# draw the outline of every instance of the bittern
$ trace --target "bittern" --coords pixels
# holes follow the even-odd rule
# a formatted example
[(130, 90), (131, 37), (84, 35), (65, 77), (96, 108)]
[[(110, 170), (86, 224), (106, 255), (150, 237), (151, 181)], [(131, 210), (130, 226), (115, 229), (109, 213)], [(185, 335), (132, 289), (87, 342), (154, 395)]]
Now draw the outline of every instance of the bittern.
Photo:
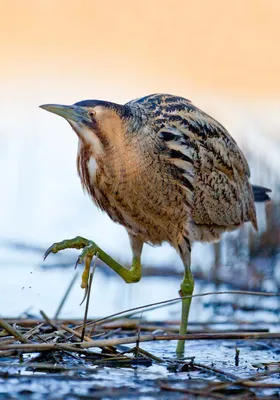
[[(257, 223), (254, 201), (265, 201), (269, 199), (267, 194), (269, 190), (258, 186), (252, 186), (249, 181), (250, 172), (246, 159), (235, 141), (221, 124), (184, 98), (165, 94), (155, 94), (131, 101), (123, 105), (97, 100), (86, 100), (70, 105), (46, 104), (41, 107), (66, 119), (78, 136), (77, 168), (83, 188), (87, 191), (94, 203), (107, 213), (112, 220), (124, 226), (129, 236), (133, 256), (131, 269), (125, 268), (106, 253), (93, 241), (80, 237), (55, 243), (46, 251), (45, 256), (69, 248), (83, 249), (76, 263), (86, 263), (82, 279), (82, 287), (87, 288), (90, 264), (93, 257), (98, 253), (98, 257), (128, 283), (138, 282), (141, 278), (141, 253), (144, 242), (157, 246), (166, 241), (177, 250), (184, 266), (184, 275), (179, 292), (182, 298), (182, 308), (180, 334), (186, 334), (189, 312), (194, 285), (191, 269), (191, 249), (194, 242), (198, 241), (209, 242), (219, 240), (224, 231), (233, 231), (249, 220), (257, 230)], [(177, 354), (183, 354), (185, 342), (181, 339), (177, 345)]]

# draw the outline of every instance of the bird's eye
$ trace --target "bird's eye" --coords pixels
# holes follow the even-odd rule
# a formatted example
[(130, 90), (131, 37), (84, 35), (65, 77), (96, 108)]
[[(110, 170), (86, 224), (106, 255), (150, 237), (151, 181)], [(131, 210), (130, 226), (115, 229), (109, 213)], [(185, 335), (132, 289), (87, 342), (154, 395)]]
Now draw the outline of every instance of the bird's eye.
[(96, 114), (95, 111), (92, 110), (88, 112), (88, 116), (93, 119), (94, 119)]

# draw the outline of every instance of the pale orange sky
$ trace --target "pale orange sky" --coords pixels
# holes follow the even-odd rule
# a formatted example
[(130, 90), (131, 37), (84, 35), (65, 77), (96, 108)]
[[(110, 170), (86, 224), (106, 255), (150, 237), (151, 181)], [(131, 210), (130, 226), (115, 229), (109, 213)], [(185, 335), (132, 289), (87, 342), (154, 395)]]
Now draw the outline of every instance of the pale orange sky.
[(166, 81), (185, 92), (189, 85), (202, 90), (220, 92), (235, 95), (276, 98), (280, 96), (280, 0), (120, 0), (116, 1), (88, 0), (31, 0), (7, 2), (1, 0), (0, 29), (0, 45), (1, 55), (0, 72), (0, 84), (12, 78), (16, 82), (27, 79), (32, 83), (32, 77), (51, 77), (55, 79), (75, 80), (94, 75), (107, 82), (120, 81), (126, 87), (136, 84), (156, 86), (164, 91)]
[[(77, 136), (64, 120), (39, 108), (39, 104), (50, 103), (71, 104), (84, 99), (103, 99), (120, 103), (155, 92), (167, 92), (189, 98), (226, 127), (244, 151), (254, 156), (252, 165), (253, 182), (276, 190), (274, 181), (279, 174), (280, 112), (280, 0), (61, 0), (0, 0), (0, 180), (2, 191), (0, 211), (0, 220), (6, 236), (30, 242), (42, 241), (46, 247), (53, 241), (77, 235), (93, 238), (112, 255), (122, 251), (121, 257), (128, 260), (128, 240), (121, 227), (111, 221), (93, 207), (89, 197), (83, 195), (76, 169)], [(161, 249), (146, 250), (144, 262), (173, 263), (173, 255)], [(198, 250), (198, 260), (206, 258), (204, 251)]]

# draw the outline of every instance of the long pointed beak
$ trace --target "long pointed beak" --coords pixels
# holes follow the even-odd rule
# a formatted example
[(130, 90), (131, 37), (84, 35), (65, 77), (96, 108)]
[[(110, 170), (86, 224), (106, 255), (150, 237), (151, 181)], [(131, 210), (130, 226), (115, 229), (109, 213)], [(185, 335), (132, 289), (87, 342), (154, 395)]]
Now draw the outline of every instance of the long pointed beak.
[(44, 109), (48, 111), (56, 114), (68, 120), (76, 122), (85, 122), (90, 120), (84, 107), (73, 105), (48, 104), (44, 104), (46, 105), (40, 105), (40, 108)]

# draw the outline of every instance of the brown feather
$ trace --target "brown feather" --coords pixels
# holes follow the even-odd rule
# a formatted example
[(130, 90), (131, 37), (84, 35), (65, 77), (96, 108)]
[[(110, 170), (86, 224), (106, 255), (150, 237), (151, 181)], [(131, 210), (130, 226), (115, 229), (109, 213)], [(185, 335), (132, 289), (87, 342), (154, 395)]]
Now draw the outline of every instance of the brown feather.
[[(191, 243), (197, 240), (208, 241), (217, 240), (223, 232), (236, 229), (249, 220), (257, 230), (256, 215), (253, 194), (249, 180), (250, 172), (246, 159), (234, 140), (222, 125), (192, 104), (189, 100), (169, 95), (152, 95), (127, 103), (125, 112), (119, 111), (121, 106), (113, 107), (97, 106), (95, 110), (97, 117), (96, 122), (102, 143), (100, 145), (101, 149), (97, 155), (86, 140), (81, 141), (77, 161), (78, 171), (83, 185), (100, 208), (106, 211), (113, 220), (125, 226), (128, 232), (138, 237), (145, 242), (157, 244), (167, 241), (181, 252), (186, 252)], [(89, 170), (89, 161), (92, 157), (96, 161), (96, 170), (93, 175)]]

